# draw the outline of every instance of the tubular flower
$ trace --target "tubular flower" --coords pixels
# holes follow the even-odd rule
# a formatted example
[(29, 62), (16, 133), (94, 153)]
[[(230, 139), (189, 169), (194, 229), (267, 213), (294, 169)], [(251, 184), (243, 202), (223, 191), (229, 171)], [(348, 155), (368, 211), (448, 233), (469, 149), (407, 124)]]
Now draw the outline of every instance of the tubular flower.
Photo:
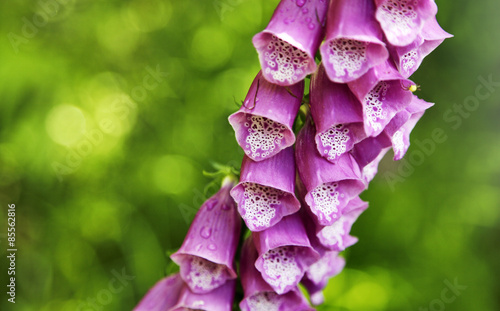
[(269, 82), (280, 85), (292, 85), (304, 79), (306, 75), (310, 74), (316, 70), (316, 64), (314, 58), (317, 50), (322, 40), (324, 32), (323, 25), (324, 25), (329, 1), (325, 0), (281, 0), (265, 30), (255, 35), (252, 41), (258, 53), (263, 75)]
[(331, 225), (327, 226), (318, 226), (316, 235), (322, 246), (331, 250), (339, 252), (356, 243), (358, 240), (357, 238), (349, 235), (352, 226), (362, 212), (368, 207), (368, 203), (363, 201), (358, 197), (354, 197), (346, 206), (341, 217)]
[(434, 0), (374, 0), (377, 8), (375, 15), (381, 26), (389, 43), (396, 46), (403, 46), (411, 44), (417, 37), (420, 33), (426, 20), (436, 15), (437, 11), (437, 6)]
[(319, 254), (312, 248), (306, 232), (305, 226), (297, 213), (284, 218), (276, 225), (264, 231), (253, 233), (254, 243), (259, 255), (255, 263), (255, 266), (265, 280), (277, 294), (283, 294), (295, 289), (308, 267), (319, 259)]
[(381, 29), (374, 16), (375, 10), (374, 4), (372, 0), (337, 0), (332, 2), (328, 10), (327, 27), (325, 40), (320, 49), (322, 60), (329, 78), (333, 81), (339, 83), (346, 83), (358, 78), (369, 70), (370, 68), (383, 62), (388, 58), (389, 54), (383, 41), (383, 34)]
[(360, 78), (348, 84), (351, 90), (362, 104), (363, 108), (364, 129), (367, 136), (376, 136), (380, 134), (396, 113), (404, 109), (410, 103), (412, 92), (403, 86), (410, 86), (415, 84), (403, 78), (389, 61), (372, 68), (364, 75)]
[(231, 191), (231, 195), (238, 204), (238, 211), (248, 227), (251, 231), (260, 231), (272, 227), (281, 220), (284, 216), (292, 214), (298, 211), (300, 207), (300, 203), (295, 196), (295, 186), (294, 182), (295, 174), (295, 164), (292, 147), (282, 150), (282, 151), (273, 157), (263, 161), (256, 162), (245, 156), (242, 163), (240, 181)]
[(234, 202), (229, 193), (235, 182), (226, 177), (220, 190), (213, 196), (203, 203), (195, 217), (184, 241), (179, 250), (171, 255), (171, 259), (180, 266), (180, 274), (192, 291), (196, 293), (206, 293), (224, 284), (226, 281), (237, 277), (234, 264), (234, 258), (238, 243), (241, 226), (241, 222)]
[(361, 104), (348, 88), (346, 84), (342, 84), (331, 82), (327, 76), (325, 71), (325, 67), (321, 64), (316, 72), (311, 78), (310, 91), (310, 95), (311, 115), (314, 121), (316, 132), (315, 138), (316, 144), (319, 154), (329, 161), (335, 163), (341, 155), (351, 150), (353, 145), (366, 137), (363, 126), (363, 117)]
[(322, 291), (326, 286), (329, 279), (335, 276), (341, 272), (345, 265), (345, 258), (338, 256), (339, 253), (335, 251), (322, 250), (320, 259), (309, 267), (301, 282), (305, 286), (309, 293), (311, 301), (313, 305), (321, 305), (324, 301), (324, 297)]
[(244, 298), (239, 305), (241, 310), (246, 311), (287, 311), (291, 310), (302, 311), (308, 311), (313, 310), (309, 305), (306, 299), (297, 287), (282, 295), (277, 294), (263, 278), (259, 272), (255, 267), (255, 262), (258, 258), (258, 254), (253, 242), (252, 235), (243, 243), (240, 264), (241, 280), (244, 292)]
[(444, 39), (452, 37), (452, 35), (443, 30), (438, 23), (435, 17), (430, 17), (425, 23), (421, 33), (412, 43), (406, 46), (390, 46), (389, 48), (392, 57), (399, 71), (403, 77), (407, 78), (413, 74), (418, 69), (424, 58), (440, 45), (444, 40)]
[(229, 121), (235, 132), (237, 141), (244, 151), (246, 155), (255, 161), (260, 161), (272, 157), (283, 149), (293, 145), (295, 141), (295, 136), (292, 130), (292, 126), (295, 119), (302, 100), (304, 89), (304, 82), (301, 81), (289, 87), (284, 87), (269, 83), (262, 77), (262, 73), (259, 72), (253, 82), (243, 104), (240, 109), (229, 117)]
[(178, 301), (176, 305), (170, 309), (166, 310), (173, 311), (231, 311), (234, 299), (235, 289), (236, 284), (235, 280), (229, 280), (219, 287), (207, 293), (201, 294), (192, 292), (187, 285), (183, 288)]
[(396, 115), (387, 126), (384, 131), (391, 140), (394, 153), (394, 160), (400, 160), (404, 156), (410, 145), (410, 133), (418, 121), (423, 115), (426, 110), (434, 105), (418, 98), (417, 96), (413, 95), (411, 104), (407, 108)]
[(178, 273), (173, 275), (166, 277), (157, 282), (148, 292), (142, 299), (139, 303), (133, 310), (136, 311), (161, 311), (168, 310), (176, 304), (178, 300), (181, 291), (184, 285), (184, 282)]
[(373, 179), (377, 172), (379, 163), (383, 157), (391, 147), (391, 141), (388, 136), (384, 133), (383, 133), (376, 137), (370, 137), (357, 144), (356, 145), (351, 152), (352, 155), (358, 164), (362, 172), (362, 178), (368, 188), (369, 182)]
[(364, 190), (365, 186), (361, 179), (361, 172), (356, 162), (349, 152), (339, 157), (335, 164), (330, 163), (326, 159), (322, 158), (315, 147), (314, 138), (315, 134), (314, 127), (311, 122), (310, 117), (298, 135), (296, 147), (296, 156), (299, 175), (306, 189), (305, 200), (311, 211), (316, 217), (318, 222), (322, 225), (332, 225), (342, 214), (343, 209), (351, 199), (358, 195)]

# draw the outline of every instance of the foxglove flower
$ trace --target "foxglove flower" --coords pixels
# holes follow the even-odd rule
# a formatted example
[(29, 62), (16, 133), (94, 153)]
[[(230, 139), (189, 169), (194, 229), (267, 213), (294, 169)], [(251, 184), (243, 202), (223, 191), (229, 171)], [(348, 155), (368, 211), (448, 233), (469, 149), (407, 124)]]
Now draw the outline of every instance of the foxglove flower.
[(245, 296), (239, 305), (241, 310), (246, 311), (308, 311), (313, 310), (309, 305), (302, 293), (296, 288), (282, 295), (278, 295), (262, 277), (258, 270), (255, 267), (255, 262), (258, 258), (258, 254), (253, 242), (252, 235), (244, 243), (242, 247), (240, 266), (241, 280)]
[(265, 30), (255, 35), (252, 41), (258, 53), (263, 75), (269, 82), (280, 85), (292, 85), (304, 79), (306, 75), (313, 73), (316, 69), (316, 64), (314, 58), (317, 50), (322, 40), (324, 32), (323, 26), (325, 21), (328, 4), (328, 0), (281, 0)]
[(255, 263), (255, 267), (259, 270), (263, 278), (273, 289), (277, 294), (284, 294), (294, 289), (302, 278), (308, 267), (319, 259), (319, 254), (312, 248), (303, 222), (298, 214), (294, 214), (284, 218), (276, 225), (266, 230), (253, 233), (254, 243), (259, 255)]
[(180, 295), (179, 300), (175, 306), (170, 309), (165, 309), (171, 311), (184, 311), (188, 310), (197, 311), (231, 311), (232, 309), (234, 299), (236, 280), (229, 280), (219, 287), (207, 293), (202, 294), (198, 293), (193, 293), (188, 286), (184, 287)]
[(220, 286), (228, 280), (237, 278), (234, 263), (234, 258), (238, 243), (241, 226), (241, 222), (234, 202), (229, 193), (235, 183), (230, 179), (226, 177), (220, 190), (202, 205), (194, 219), (183, 243), (179, 250), (171, 255), (171, 259), (180, 266), (180, 274), (192, 291), (196, 293), (206, 293)]
[(340, 217), (343, 209), (351, 199), (358, 195), (364, 190), (365, 186), (361, 179), (361, 173), (356, 162), (350, 154), (346, 153), (339, 157), (335, 164), (330, 163), (320, 155), (315, 147), (314, 138), (315, 134), (314, 128), (309, 117), (306, 123), (298, 135), (296, 147), (296, 156), (299, 175), (306, 189), (305, 201), (321, 225), (331, 225)]
[(335, 251), (323, 250), (320, 259), (309, 267), (301, 282), (309, 292), (310, 298), (313, 305), (318, 305), (324, 303), (324, 297), (322, 291), (326, 286), (330, 278), (334, 277), (342, 271), (345, 265), (345, 258), (338, 256), (338, 252)]
[(383, 34), (378, 23), (375, 19), (375, 8), (373, 0), (334, 0), (329, 8), (328, 12), (326, 38), (320, 49), (322, 60), (329, 78), (334, 82), (343, 83), (349, 82), (358, 78), (369, 70), (370, 68), (383, 62), (388, 58), (389, 54), (383, 41)]
[(363, 108), (364, 128), (367, 136), (376, 136), (380, 134), (396, 113), (404, 109), (410, 103), (412, 94), (405, 86), (410, 86), (415, 84), (403, 78), (394, 67), (391, 62), (387, 61), (380, 65), (374, 67), (360, 78), (348, 84), (351, 90), (362, 104)]
[(396, 46), (403, 46), (411, 44), (417, 37), (420, 33), (426, 20), (436, 15), (437, 11), (437, 6), (434, 0), (374, 0), (377, 8), (375, 15), (381, 26), (389, 43)]
[(394, 160), (399, 160), (404, 156), (410, 145), (410, 133), (418, 121), (423, 115), (426, 109), (430, 108), (433, 104), (420, 99), (417, 96), (413, 95), (411, 104), (407, 108), (396, 115), (386, 127), (384, 131), (388, 137), (390, 137), (394, 153)]
[(184, 282), (178, 273), (173, 275), (166, 277), (157, 282), (148, 292), (134, 309), (134, 311), (161, 311), (168, 310), (176, 304), (179, 298), (181, 291), (184, 286)]
[(346, 206), (340, 218), (331, 225), (327, 226), (318, 226), (316, 235), (319, 241), (324, 247), (334, 251), (340, 252), (351, 246), (357, 242), (357, 238), (349, 235), (352, 226), (362, 212), (368, 207), (368, 203), (363, 201), (359, 197), (355, 197)]
[(373, 179), (377, 172), (379, 163), (383, 157), (391, 147), (391, 141), (389, 137), (384, 133), (383, 133), (376, 137), (369, 137), (366, 139), (355, 145), (351, 153), (354, 158), (359, 166), (362, 172), (362, 178), (368, 188), (369, 182)]
[(330, 162), (335, 163), (341, 155), (351, 150), (353, 145), (366, 137), (363, 125), (363, 120), (362, 107), (359, 101), (352, 93), (346, 84), (342, 84), (331, 82), (326, 74), (324, 65), (321, 65), (311, 79), (310, 90), (310, 95), (311, 115), (314, 121), (316, 132), (315, 139), (317, 148), (319, 153)]
[(292, 127), (302, 100), (304, 89), (304, 82), (301, 81), (289, 87), (284, 87), (269, 83), (262, 77), (262, 73), (259, 72), (253, 82), (240, 110), (229, 117), (229, 121), (235, 131), (238, 144), (242, 147), (248, 157), (255, 161), (260, 161), (272, 157), (283, 149), (293, 145), (295, 141), (295, 136), (293, 132)]
[(452, 35), (443, 30), (438, 23), (435, 17), (430, 17), (425, 23), (421, 33), (412, 43), (406, 46), (390, 46), (389, 48), (392, 57), (399, 71), (403, 77), (407, 78), (413, 74), (418, 69), (424, 58), (440, 45), (444, 40), (444, 39), (452, 37)]
[(300, 203), (295, 196), (295, 165), (293, 151), (293, 147), (288, 147), (273, 157), (263, 161), (256, 162), (245, 156), (243, 160), (241, 168), (240, 181), (231, 191), (231, 195), (238, 204), (238, 211), (248, 227), (251, 231), (260, 231), (272, 227), (281, 220), (284, 216), (292, 214), (298, 211), (300, 207)]

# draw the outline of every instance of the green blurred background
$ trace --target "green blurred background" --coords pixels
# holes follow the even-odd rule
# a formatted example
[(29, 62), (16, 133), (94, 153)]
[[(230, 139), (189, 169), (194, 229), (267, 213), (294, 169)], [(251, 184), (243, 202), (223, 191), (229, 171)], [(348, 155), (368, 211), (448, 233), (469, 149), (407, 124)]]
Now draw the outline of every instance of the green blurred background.
[[(1, 251), (0, 285), (7, 285), (7, 204), (16, 204), (17, 270), (16, 305), (7, 302), (7, 294), (0, 294), (0, 310), (129, 310), (169, 268), (168, 252), (180, 246), (194, 213), (204, 199), (203, 189), (210, 180), (202, 176), (202, 170), (211, 170), (210, 161), (238, 165), (243, 155), (226, 118), (238, 108), (235, 102), (242, 100), (260, 66), (250, 38), (266, 25), (278, 1), (252, 0), (177, 1), (159, 0), (106, 1), (44, 0), (40, 1), (0, 1), (0, 229)], [(495, 0), (474, 1), (439, 1), (438, 19), (444, 29), (455, 35), (428, 57), (412, 79), (422, 86), (419, 97), (436, 103), (417, 124), (405, 162), (393, 162), (388, 154), (364, 197), (371, 204), (352, 229), (360, 241), (346, 252), (347, 268), (329, 283), (324, 310), (500, 310), (500, 173), (500, 86), (491, 86), (476, 93), (481, 77), (500, 82), (500, 3)], [(440, 128), (446, 137), (428, 152), (414, 142), (431, 140), (434, 129)], [(464, 286), (457, 292), (446, 290), (451, 282)], [(470, 105), (461, 112), (453, 112), (453, 105)]]

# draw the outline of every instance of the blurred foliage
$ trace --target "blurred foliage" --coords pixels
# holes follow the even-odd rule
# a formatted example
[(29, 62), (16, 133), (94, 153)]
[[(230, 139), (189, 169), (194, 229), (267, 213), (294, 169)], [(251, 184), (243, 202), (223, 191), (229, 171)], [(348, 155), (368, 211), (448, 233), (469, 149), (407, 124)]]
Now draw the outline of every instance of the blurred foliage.
[[(201, 174), (213, 161), (238, 166), (243, 154), (226, 119), (238, 107), (260, 66), (250, 38), (266, 25), (278, 1), (251, 0), (177, 1), (161, 0), (97, 1), (88, 0), (0, 1), (0, 203), (0, 236), (2, 248), (0, 284), (6, 285), (6, 204), (17, 204), (17, 305), (8, 304), (5, 293), (0, 301), (0, 310), (130, 310), (154, 283), (172, 269), (167, 254), (180, 245), (196, 210), (204, 200), (204, 187), (211, 180)], [(430, 55), (412, 78), (423, 87), (418, 96), (436, 103), (416, 126), (407, 158), (413, 154), (414, 171), (396, 182), (388, 183), (386, 173), (398, 174), (402, 164), (386, 157), (364, 197), (371, 204), (352, 229), (360, 241), (346, 252), (347, 266), (344, 272), (329, 282), (324, 310), (500, 310), (500, 271), (500, 143), (499, 138), (500, 88), (494, 86), (472, 111), (462, 115), (453, 111), (453, 105), (471, 101), (480, 83), (478, 77), (500, 81), (500, 21), (497, 17), (500, 5), (496, 0), (475, 1), (439, 1), (438, 19), (444, 28), (455, 35)], [(425, 142), (437, 127), (442, 129), (447, 138), (419, 161), (417, 140)], [(468, 287), (450, 303), (439, 302), (447, 281), (454, 282)], [(130, 278), (113, 284), (120, 289), (110, 293), (111, 282), (124, 273)]]

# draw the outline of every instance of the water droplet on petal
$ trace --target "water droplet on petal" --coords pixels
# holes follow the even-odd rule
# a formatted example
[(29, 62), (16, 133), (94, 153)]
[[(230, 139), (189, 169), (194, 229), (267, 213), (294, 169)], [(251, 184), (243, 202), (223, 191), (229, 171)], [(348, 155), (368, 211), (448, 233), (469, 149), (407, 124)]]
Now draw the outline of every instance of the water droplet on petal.
[(207, 239), (211, 236), (211, 232), (212, 232), (211, 228), (206, 227), (202, 227), (201, 232), (200, 230), (200, 234), (203, 238)]
[(302, 7), (306, 2), (306, 0), (297, 0), (296, 2), (297, 6)]
[(211, 210), (218, 204), (218, 200), (215, 198), (213, 199), (212, 199), (206, 202), (206, 209), (210, 211)]
[(303, 14), (306, 14), (310, 11), (306, 8), (303, 8), (302, 11)]
[(208, 247), (208, 249), (213, 251), (217, 250), (217, 246), (214, 244), (210, 244)]
[(312, 30), (315, 28), (315, 24), (311, 23), (308, 25), (308, 27), (311, 31)]
[(311, 17), (307, 17), (305, 21), (308, 23), (309, 23), (313, 20), (312, 19)]

